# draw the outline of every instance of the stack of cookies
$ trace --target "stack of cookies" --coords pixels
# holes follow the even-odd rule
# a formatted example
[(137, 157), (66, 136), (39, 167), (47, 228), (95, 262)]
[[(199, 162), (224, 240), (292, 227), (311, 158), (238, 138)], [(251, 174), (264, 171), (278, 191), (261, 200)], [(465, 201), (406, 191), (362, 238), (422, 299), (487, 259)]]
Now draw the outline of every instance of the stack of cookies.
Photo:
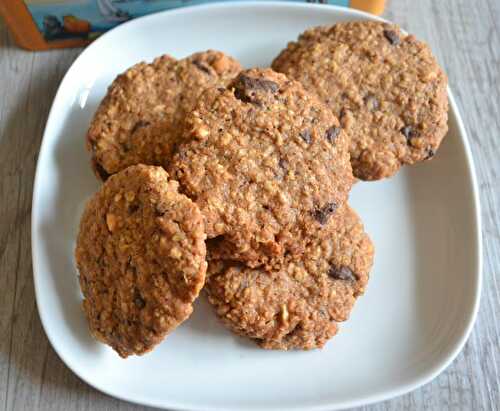
[(192, 304), (203, 287), (217, 316), (232, 332), (253, 339), (260, 347), (274, 349), (308, 349), (322, 347), (337, 331), (337, 323), (347, 320), (357, 297), (364, 294), (375, 251), (360, 219), (346, 201), (356, 178), (374, 180), (393, 175), (401, 166), (433, 157), (446, 131), (446, 78), (425, 44), (402, 34), (397, 26), (371, 22), (350, 22), (308, 30), (277, 57), (271, 68), (243, 70), (235, 59), (216, 51), (197, 53), (180, 61), (164, 55), (150, 64), (140, 63), (116, 78), (96, 113), (86, 137), (96, 175), (105, 183), (86, 206), (77, 241), (76, 258), (84, 300), (83, 305), (93, 335), (123, 356), (148, 352), (192, 313)]

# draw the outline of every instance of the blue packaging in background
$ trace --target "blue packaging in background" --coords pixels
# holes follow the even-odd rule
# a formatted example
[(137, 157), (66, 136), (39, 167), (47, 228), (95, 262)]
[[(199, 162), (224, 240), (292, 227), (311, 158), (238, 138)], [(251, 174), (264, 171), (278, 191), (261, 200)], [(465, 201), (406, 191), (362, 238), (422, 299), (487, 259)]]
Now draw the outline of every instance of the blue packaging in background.
[[(62, 39), (73, 36), (80, 37), (95, 37), (121, 23), (134, 18), (164, 10), (186, 6), (213, 3), (215, 0), (59, 0), (25, 0), (27, 5), (37, 26), (47, 41)], [(316, 3), (332, 4), (349, 7), (349, 0), (324, 0)], [(304, 0), (291, 0), (297, 2), (304, 2)]]
[[(34, 50), (85, 45), (106, 31), (126, 21), (149, 14), (175, 8), (218, 2), (237, 2), (246, 0), (0, 0), (0, 11), (18, 43), (23, 47)], [(377, 14), (381, 13), (384, 5), (384, 0), (277, 0), (283, 1), (315, 3), (357, 8)]]

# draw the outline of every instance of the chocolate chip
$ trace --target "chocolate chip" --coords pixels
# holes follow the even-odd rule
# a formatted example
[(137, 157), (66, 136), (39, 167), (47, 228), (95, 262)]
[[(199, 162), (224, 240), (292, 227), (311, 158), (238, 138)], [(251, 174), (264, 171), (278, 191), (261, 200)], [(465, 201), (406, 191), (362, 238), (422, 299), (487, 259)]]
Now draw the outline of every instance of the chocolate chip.
[(125, 141), (127, 142), (120, 143), (120, 145), (124, 153), (125, 153), (129, 152), (132, 148), (132, 147), (129, 141)]
[(325, 135), (328, 141), (333, 144), (336, 139), (339, 135), (341, 131), (341, 128), (339, 127), (334, 126), (332, 127), (331, 127), (327, 130)]
[(415, 130), (414, 130), (412, 126), (408, 125), (400, 129), (400, 132), (405, 136), (409, 143), (412, 138), (417, 136), (418, 134), (419, 133)]
[(391, 45), (399, 45), (400, 43), (400, 39), (398, 35), (395, 31), (391, 30), (384, 30), (383, 35), (384, 33), (385, 38), (389, 41)]
[(428, 160), (432, 158), (433, 156), (434, 158), (435, 153), (436, 153), (434, 149), (432, 147), (428, 147), (427, 150), (427, 155), (424, 159), (424, 160)]
[(141, 128), (146, 127), (150, 125), (150, 123), (146, 121), (141, 120), (137, 122), (136, 122), (132, 128), (131, 130), (131, 134), (133, 134), (138, 130)]
[(134, 293), (134, 303), (138, 309), (142, 309), (145, 307), (146, 303), (144, 299), (142, 297), (139, 291), (136, 289)]
[(372, 111), (376, 111), (379, 107), (380, 105), (379, 101), (376, 96), (370, 93), (364, 97), (364, 102), (368, 109), (368, 110)]
[(132, 214), (136, 212), (140, 207), (138, 203), (133, 203), (129, 205), (128, 210), (129, 214)]
[(302, 139), (308, 144), (312, 143), (311, 142), (311, 135), (310, 130), (307, 129), (302, 131), (299, 134)]
[(164, 215), (165, 214), (167, 210), (167, 206), (164, 204), (160, 203), (158, 204), (157, 204), (155, 208), (155, 212), (156, 216), (160, 217)]
[(333, 203), (328, 203), (324, 206), (321, 208), (316, 208), (312, 213), (313, 217), (322, 225), (326, 224), (330, 216), (336, 211), (337, 207), (338, 207), (336, 203), (332, 202)]
[(216, 249), (220, 247), (226, 240), (225, 235), (219, 235), (217, 236), (206, 240), (207, 248), (210, 249)]
[(234, 92), (235, 97), (243, 102), (248, 103), (256, 103), (255, 99), (251, 97), (246, 94), (246, 90), (238, 88), (236, 88)]
[(328, 276), (336, 280), (352, 281), (356, 281), (356, 277), (355, 275), (349, 267), (345, 266), (338, 267), (336, 266), (331, 266), (328, 272)]
[(286, 171), (288, 168), (288, 162), (282, 158), (280, 158), (278, 163), (279, 167)]
[(339, 120), (340, 120), (347, 115), (348, 109), (345, 107), (343, 107), (340, 111), (339, 116)]
[(257, 91), (262, 91), (268, 93), (276, 93), (279, 89), (279, 85), (272, 81), (266, 79), (256, 78), (251, 77), (243, 74), (238, 77), (234, 84), (234, 94), (236, 98), (244, 102), (257, 104), (261, 104), (256, 94)]
[(193, 63), (198, 69), (205, 73), (210, 74), (211, 72), (210, 68), (207, 64), (200, 61), (195, 60)]
[(98, 163), (94, 158), (93, 160), (93, 164), (95, 172), (96, 172), (102, 181), (106, 181), (109, 178), (110, 174), (104, 169), (100, 163)]

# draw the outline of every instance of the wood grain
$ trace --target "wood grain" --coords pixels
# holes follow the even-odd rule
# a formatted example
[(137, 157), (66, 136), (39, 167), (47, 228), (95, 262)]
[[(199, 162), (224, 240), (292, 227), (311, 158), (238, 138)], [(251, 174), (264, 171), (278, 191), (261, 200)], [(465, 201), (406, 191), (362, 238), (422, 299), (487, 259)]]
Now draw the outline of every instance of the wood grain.
[[(31, 195), (37, 155), (48, 111), (61, 79), (80, 51), (75, 49), (37, 53), (25, 52), (15, 47), (4, 26), (0, 21), (0, 287), (2, 294), (0, 301), (0, 406), (7, 410), (141, 410), (146, 409), (105, 396), (79, 380), (59, 359), (48, 342), (41, 325), (35, 305), (31, 263), (30, 232)], [(429, 43), (447, 72), (470, 138), (479, 181), (482, 208), (484, 251), (484, 280), (482, 301), (477, 322), (465, 348), (449, 368), (432, 382), (413, 392), (386, 402), (360, 408), (365, 411), (400, 410), (500, 410), (500, 180), (500, 2), (496, 0), (416, 1), (402, 0), (389, 2), (385, 16)]]

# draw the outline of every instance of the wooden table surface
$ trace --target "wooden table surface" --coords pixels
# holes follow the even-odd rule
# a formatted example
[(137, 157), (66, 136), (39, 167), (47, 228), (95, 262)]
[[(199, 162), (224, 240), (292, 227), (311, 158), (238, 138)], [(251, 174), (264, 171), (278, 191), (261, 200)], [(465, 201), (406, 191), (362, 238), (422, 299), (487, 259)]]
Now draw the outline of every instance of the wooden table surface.
[[(93, 389), (78, 379), (60, 360), (51, 347), (42, 328), (36, 308), (33, 285), (30, 240), (30, 223), (32, 188), (38, 151), (49, 108), (63, 75), (81, 51), (77, 49), (36, 53), (27, 52), (16, 48), (4, 25), (0, 20), (0, 291), (0, 406), (7, 410), (140, 410), (147, 409), (111, 398)], [(429, 43), (447, 72), (469, 136), (476, 165), (482, 206), (484, 252), (484, 280), (481, 306), (475, 327), (465, 347), (448, 369), (433, 381), (409, 394), (362, 409), (369, 410), (500, 410), (500, 126), (500, 0), (472, 1), (468, 0), (426, 1), (399, 0), (390, 2), (384, 15)]]

